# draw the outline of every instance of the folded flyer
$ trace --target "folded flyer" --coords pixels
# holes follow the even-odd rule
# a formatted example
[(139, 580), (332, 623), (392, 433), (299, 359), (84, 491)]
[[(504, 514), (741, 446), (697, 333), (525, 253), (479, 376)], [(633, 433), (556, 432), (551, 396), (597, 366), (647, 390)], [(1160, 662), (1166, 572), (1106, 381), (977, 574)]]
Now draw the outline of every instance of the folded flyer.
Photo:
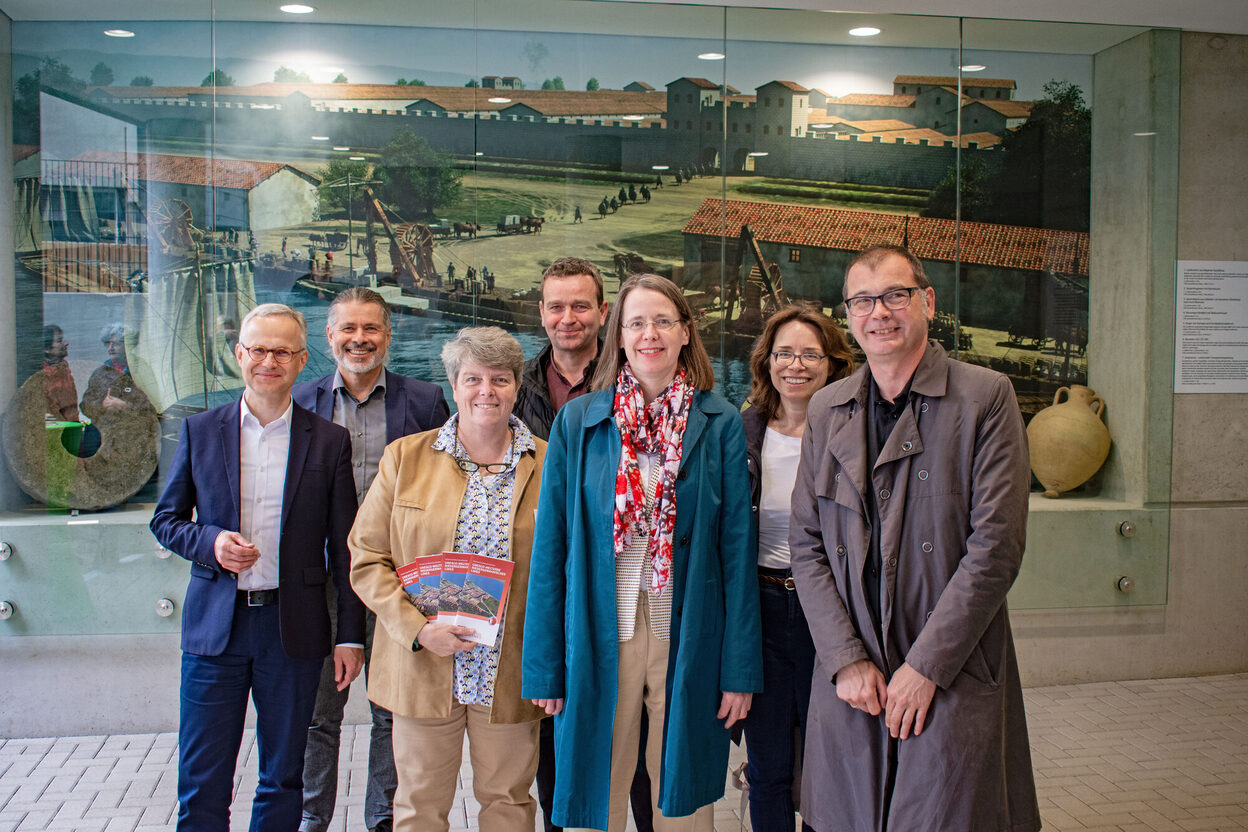
[(514, 562), (478, 554), (473, 554), (471, 559), (458, 604), (458, 613), (455, 623), (472, 629), (474, 634), (463, 636), (468, 640), (491, 646), (496, 643), (508, 595), (509, 583), (514, 567)]
[(437, 554), (418, 557), (411, 562), (398, 567), (396, 571), (412, 603), (430, 620), (437, 620), (443, 623), (469, 627), (473, 632), (462, 637), (466, 640), (490, 646), (496, 643), (503, 619), (514, 562), (473, 553), (443, 552)]
[(437, 620), (441, 607), (440, 598), (440, 582), (443, 565), (443, 553), (431, 555), (421, 556), (412, 561), (397, 568), (397, 572), (412, 602), (428, 620)]

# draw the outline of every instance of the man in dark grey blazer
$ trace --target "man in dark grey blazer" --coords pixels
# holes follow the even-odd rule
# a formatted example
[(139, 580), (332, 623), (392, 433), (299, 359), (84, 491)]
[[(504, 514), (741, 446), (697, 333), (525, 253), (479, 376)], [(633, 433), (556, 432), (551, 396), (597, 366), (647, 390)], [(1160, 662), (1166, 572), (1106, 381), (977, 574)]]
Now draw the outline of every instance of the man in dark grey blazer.
[[(295, 402), (347, 429), (351, 438), (351, 463), (358, 502), (362, 502), (387, 444), (403, 436), (440, 427), (450, 414), (440, 386), (398, 375), (383, 368), (391, 337), (390, 310), (381, 295), (365, 287), (354, 287), (336, 295), (329, 308), (326, 335), (338, 368), (331, 375), (295, 386)], [(308, 729), (304, 773), (302, 832), (325, 832), (332, 819), (335, 806), (341, 725), (350, 685), (328, 661), (322, 672), (313, 719)], [(397, 782), (391, 739), (391, 713), (370, 702), (372, 719), (365, 803), (365, 824), (373, 832), (388, 832), (392, 824), (392, 801)], [(370, 652), (376, 616), (367, 611), (366, 657)]]
[(187, 418), (150, 528), (162, 545), (192, 562), (183, 608), (178, 771), (178, 832), (228, 832), (234, 777), (249, 696), (255, 704), (260, 776), (251, 812), (251, 830), (293, 830), (299, 824), (304, 746), (320, 671), (333, 644), (333, 667), (346, 684), (360, 672), (365, 610), (352, 591), (338, 595), (336, 633), (326, 608), (327, 570), (345, 587), (350, 564), (346, 540), (356, 509), (347, 432), (300, 407), (290, 398), (294, 380), (306, 362), (306, 325), (300, 312), (279, 304), (258, 305), (243, 321), (235, 351), (246, 387), (240, 400)]

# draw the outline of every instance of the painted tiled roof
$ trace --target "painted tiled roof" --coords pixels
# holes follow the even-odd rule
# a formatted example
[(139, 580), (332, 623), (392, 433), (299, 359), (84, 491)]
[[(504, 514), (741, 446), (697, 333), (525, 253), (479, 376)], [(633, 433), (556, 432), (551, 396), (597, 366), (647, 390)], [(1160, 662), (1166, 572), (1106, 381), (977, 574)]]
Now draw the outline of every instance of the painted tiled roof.
[(914, 125), (900, 120), (892, 119), (881, 119), (879, 120), (847, 121), (843, 122), (853, 128), (866, 132), (874, 132), (908, 130), (916, 129)]
[[(957, 86), (957, 76), (922, 76), (900, 75), (895, 77), (894, 84), (915, 84), (926, 85)], [(997, 88), (1016, 89), (1016, 81), (1008, 79), (998, 79), (963, 76), (963, 88), (974, 87)]]
[(828, 99), (828, 105), (838, 104), (845, 105), (874, 106), (901, 107), (910, 107), (914, 105), (916, 99), (915, 95), (852, 94)]
[(646, 91), (654, 91), (655, 87), (643, 81), (634, 81), (625, 86), (634, 86), (634, 85), (642, 87)]
[[(484, 112), (497, 111), (517, 103), (524, 103), (541, 112), (552, 114), (631, 114), (662, 113), (666, 111), (666, 92), (607, 90), (590, 91), (576, 90), (503, 90), (484, 88), (366, 84), (316, 84), (267, 82), (250, 86), (218, 87), (215, 95), (219, 99), (258, 98), (285, 98), (298, 92), (313, 100), (350, 102), (354, 100), (395, 101), (397, 110), (412, 102), (427, 100), (450, 112)], [(204, 87), (109, 87), (96, 89), (117, 98), (145, 97), (152, 98), (170, 98), (211, 95), (212, 89)], [(489, 102), (490, 97), (506, 97), (511, 101), (500, 103)]]
[(132, 165), (141, 180), (155, 182), (249, 190), (285, 168), (315, 183), (320, 181), (314, 177), (285, 163), (155, 154), (127, 154), (105, 151), (89, 151), (76, 157), (73, 161)]
[[(726, 227), (728, 236), (736, 238), (742, 225), (747, 223), (760, 242), (857, 252), (877, 243), (901, 244), (908, 238), (910, 248), (919, 259), (949, 262), (954, 261), (956, 223), (952, 220), (821, 208), (813, 206), (711, 199), (706, 199), (682, 229), (685, 234), (716, 236)], [(1089, 237), (1086, 233), (965, 221), (961, 225), (961, 256), (964, 263), (1020, 270), (1088, 274)]]
[(999, 113), (1008, 118), (1025, 118), (1029, 116), (1036, 102), (1028, 101), (974, 99), (972, 103), (982, 105)]
[(687, 81), (703, 89), (718, 89), (720, 85), (707, 79), (698, 77), (690, 77), (686, 76), (669, 83), (668, 86), (682, 80)]
[(794, 92), (804, 94), (810, 92), (810, 89), (791, 81), (783, 80), (774, 80), (763, 85), (757, 88), (762, 89), (774, 85), (780, 85)]

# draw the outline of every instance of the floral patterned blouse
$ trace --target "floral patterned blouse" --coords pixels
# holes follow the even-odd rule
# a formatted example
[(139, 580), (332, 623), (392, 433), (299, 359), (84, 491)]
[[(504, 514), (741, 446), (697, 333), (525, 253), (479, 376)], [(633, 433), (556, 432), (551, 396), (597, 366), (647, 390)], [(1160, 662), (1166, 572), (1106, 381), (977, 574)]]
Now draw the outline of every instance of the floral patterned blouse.
[[(480, 554), (511, 560), (510, 541), (511, 508), (515, 479), (515, 466), (523, 453), (536, 448), (533, 436), (526, 425), (513, 415), (509, 422), (513, 437), (504, 461), (510, 466), (505, 473), (490, 475), (477, 470), (468, 474), (468, 485), (461, 505), (453, 542), (454, 551)], [(458, 703), (493, 706), (493, 694), (506, 618), (505, 609), (496, 641), (492, 646), (478, 645), (471, 649), (455, 653), (454, 694)], [(457, 437), (458, 412), (441, 427), (432, 448), (448, 453), (459, 460), (469, 458)]]

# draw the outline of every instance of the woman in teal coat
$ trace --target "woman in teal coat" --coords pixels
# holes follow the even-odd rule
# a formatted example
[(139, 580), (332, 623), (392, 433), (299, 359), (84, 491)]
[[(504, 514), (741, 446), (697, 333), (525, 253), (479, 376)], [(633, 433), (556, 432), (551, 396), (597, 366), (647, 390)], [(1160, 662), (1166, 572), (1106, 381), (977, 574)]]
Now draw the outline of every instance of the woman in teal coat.
[(552, 820), (565, 827), (624, 830), (629, 786), (635, 767), (643, 706), (649, 719), (646, 755), (656, 807), (655, 830), (711, 830), (711, 804), (723, 795), (731, 725), (744, 717), (762, 681), (754, 536), (743, 426), (736, 408), (713, 391), (713, 371), (684, 296), (669, 279), (641, 274), (623, 283), (607, 324), (603, 355), (591, 385), (596, 392), (568, 402), (554, 421), (543, 472), (529, 583), (530, 608), (525, 623), (522, 694), (555, 715), (556, 785)]

